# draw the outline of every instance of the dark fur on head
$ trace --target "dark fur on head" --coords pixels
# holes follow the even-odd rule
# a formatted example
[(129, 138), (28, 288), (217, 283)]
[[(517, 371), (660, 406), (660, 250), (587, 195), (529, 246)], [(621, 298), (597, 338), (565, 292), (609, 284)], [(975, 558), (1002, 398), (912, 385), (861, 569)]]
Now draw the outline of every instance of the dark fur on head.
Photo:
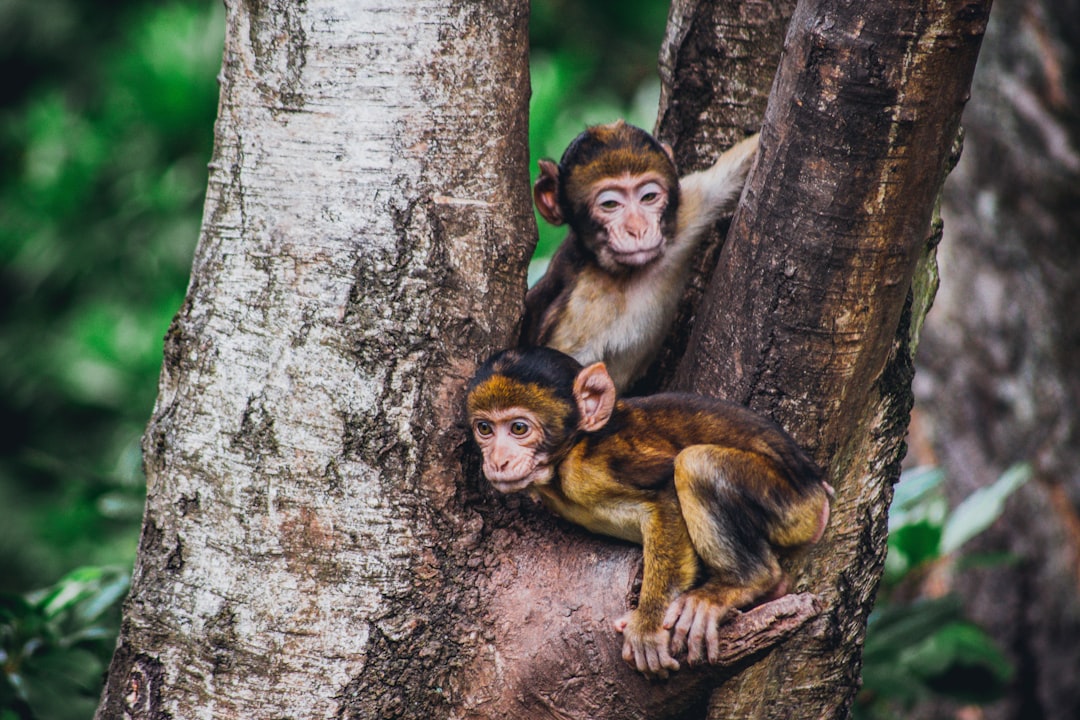
[(677, 169), (661, 143), (645, 130), (619, 120), (609, 124), (590, 127), (575, 138), (566, 149), (559, 163), (559, 203), (571, 227), (588, 219), (582, 216), (588, 189), (601, 179), (629, 174), (634, 175), (652, 170), (664, 177), (669, 188), (669, 199), (665, 214), (665, 223), (669, 217), (673, 220), (679, 202)]
[(583, 367), (570, 356), (548, 347), (535, 347), (523, 351), (512, 349), (498, 352), (483, 363), (474, 375), (467, 388), (467, 409), (470, 416), (476, 411), (520, 407), (528, 408), (543, 417), (545, 434), (544, 450), (550, 452), (564, 444), (578, 429), (580, 417), (573, 393), (574, 380)]

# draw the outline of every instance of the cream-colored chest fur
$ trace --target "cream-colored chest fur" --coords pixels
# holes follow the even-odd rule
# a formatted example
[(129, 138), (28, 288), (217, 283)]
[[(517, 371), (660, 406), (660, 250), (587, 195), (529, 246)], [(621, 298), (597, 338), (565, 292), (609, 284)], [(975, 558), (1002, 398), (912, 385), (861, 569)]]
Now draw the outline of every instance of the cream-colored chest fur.
[(558, 329), (551, 339), (551, 346), (569, 354), (584, 365), (603, 360), (618, 389), (623, 390), (645, 372), (668, 332), (683, 291), (685, 271), (681, 257), (669, 257), (660, 262), (624, 278), (615, 278), (596, 268), (589, 268), (583, 273), (569, 299)]

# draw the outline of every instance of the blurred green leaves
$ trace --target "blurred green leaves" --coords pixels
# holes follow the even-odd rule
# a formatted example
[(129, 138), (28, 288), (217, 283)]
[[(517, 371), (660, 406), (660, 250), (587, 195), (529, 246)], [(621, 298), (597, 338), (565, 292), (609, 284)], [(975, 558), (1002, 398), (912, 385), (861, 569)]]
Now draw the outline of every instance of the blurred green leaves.
[(986, 703), (999, 696), (1012, 676), (1012, 668), (1002, 652), (984, 632), (965, 618), (958, 597), (949, 593), (930, 598), (921, 586), (931, 573), (949, 571), (959, 548), (991, 525), (1002, 513), (1005, 500), (1031, 476), (1030, 466), (1021, 463), (1007, 470), (995, 483), (973, 493), (950, 512), (943, 488), (944, 474), (939, 468), (915, 468), (904, 473), (895, 490), (889, 517), (888, 555), (878, 601), (869, 619), (863, 657), (863, 689), (852, 712), (858, 720), (887, 720), (904, 717), (916, 703), (941, 696), (965, 703)]
[[(0, 505), (5, 509), (0, 534), (0, 718), (91, 718), (119, 626), (119, 602), (128, 589), (129, 568), (134, 557), (145, 491), (138, 441), (153, 404), (164, 331), (182, 301), (198, 231), (211, 146), (224, 25), (223, 10), (216, 0), (189, 0), (163, 4), (78, 2), (71, 0), (22, 1), (0, 4), (1, 55), (21, 72), (7, 74), (0, 124), (0, 362)], [(67, 568), (83, 566), (54, 582)]]
[(0, 595), (0, 711), (8, 713), (1, 717), (46, 718), (53, 720), (73, 720), (92, 717), (99, 696), (102, 676), (107, 667), (112, 651), (119, 618), (119, 602), (129, 588), (128, 572), (113, 568), (84, 567), (69, 573), (54, 585), (22, 596), (6, 594)]
[[(49, 38), (56, 57), (27, 46), (12, 62), (23, 63), (37, 83), (12, 87), (0, 115), (0, 305), (0, 366), (0, 424), (0, 502), (11, 510), (12, 521), (0, 529), (0, 590), (44, 583), (77, 563), (131, 563), (143, 496), (137, 442), (153, 405), (163, 334), (181, 302), (198, 233), (217, 101), (216, 73), (220, 67), (224, 25), (221, 3), (204, 0), (147, 5), (118, 3), (107, 12), (96, 3), (51, 1), (38, 6), (26, 1), (5, 3), (0, 15), (28, 35)], [(100, 28), (106, 30), (95, 40), (84, 33)], [(64, 51), (89, 53), (83, 58), (66, 56)]]

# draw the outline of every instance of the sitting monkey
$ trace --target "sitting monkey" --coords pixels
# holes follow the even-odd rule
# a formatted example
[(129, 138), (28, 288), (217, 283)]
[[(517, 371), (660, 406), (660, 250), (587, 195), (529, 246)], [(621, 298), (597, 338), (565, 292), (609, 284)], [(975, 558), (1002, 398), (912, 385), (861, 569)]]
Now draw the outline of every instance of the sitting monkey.
[(734, 210), (759, 143), (756, 134), (728, 149), (711, 168), (678, 179), (671, 149), (643, 130), (620, 121), (587, 129), (569, 145), (559, 164), (542, 159), (533, 195), (540, 215), (553, 225), (569, 224), (569, 233), (551, 260), (547, 272), (527, 294), (521, 339), (522, 347), (546, 345), (568, 353), (584, 365), (603, 360), (620, 394), (648, 370), (674, 320), (688, 277), (693, 254), (708, 228), (723, 214)]

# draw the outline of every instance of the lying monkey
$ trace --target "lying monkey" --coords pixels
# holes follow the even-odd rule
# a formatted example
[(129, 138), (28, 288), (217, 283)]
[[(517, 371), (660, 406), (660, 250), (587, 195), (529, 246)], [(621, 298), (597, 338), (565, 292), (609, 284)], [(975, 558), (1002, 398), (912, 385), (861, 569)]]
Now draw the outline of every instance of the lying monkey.
[(690, 664), (719, 657), (718, 627), (735, 609), (786, 593), (787, 580), (778, 563), (778, 554), (819, 540), (829, 519), (829, 489), (816, 465), (787, 433), (769, 420), (739, 405), (690, 394), (665, 394), (621, 400), (603, 362), (584, 367), (565, 353), (544, 347), (499, 352), (482, 365), (470, 382), (467, 398), (467, 419), (483, 457), (483, 473), (497, 490), (508, 493), (529, 489), (553, 512), (592, 531), (643, 545), (644, 575), (638, 608), (617, 620), (614, 627), (624, 635), (623, 658), (643, 673), (663, 677), (680, 666), (673, 656), (687, 649)]

